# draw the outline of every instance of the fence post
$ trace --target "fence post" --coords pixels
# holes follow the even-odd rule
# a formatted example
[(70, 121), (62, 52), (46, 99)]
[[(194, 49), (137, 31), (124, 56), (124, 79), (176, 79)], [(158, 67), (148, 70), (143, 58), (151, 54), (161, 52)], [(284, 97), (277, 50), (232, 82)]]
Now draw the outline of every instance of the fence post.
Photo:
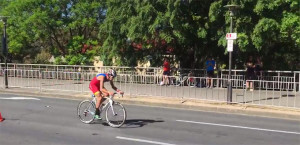
[(81, 93), (83, 93), (84, 81), (84, 74), (85, 76), (84, 72), (79, 72), (81, 73), (80, 77), (81, 85)]
[(39, 74), (39, 79), (38, 77), (39, 83), (39, 92), (42, 92), (42, 85), (41, 80), (42, 82), (42, 75), (41, 70), (40, 68), (38, 72)]
[(221, 86), (219, 87), (223, 88), (223, 79), (222, 81), (223, 77), (223, 70), (221, 70), (221, 77), (220, 75), (221, 79)]
[(296, 91), (296, 72), (294, 72), (294, 79), (293, 77), (294, 82), (293, 89), (295, 93)]
[(299, 71), (298, 84), (298, 88), (299, 86), (298, 90), (300, 93), (300, 73)]

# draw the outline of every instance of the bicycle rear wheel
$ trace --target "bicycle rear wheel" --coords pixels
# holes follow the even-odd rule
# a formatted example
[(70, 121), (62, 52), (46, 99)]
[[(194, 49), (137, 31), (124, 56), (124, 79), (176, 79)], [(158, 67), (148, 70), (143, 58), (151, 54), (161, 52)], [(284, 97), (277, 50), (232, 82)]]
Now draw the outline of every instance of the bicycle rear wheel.
[(110, 105), (107, 107), (106, 112), (106, 119), (108, 124), (112, 127), (113, 127), (117, 128), (122, 126), (125, 122), (127, 116), (126, 115), (126, 111), (124, 107), (119, 103), (118, 102), (114, 102), (112, 106)]
[(188, 86), (193, 87), (197, 86), (196, 85), (196, 81), (193, 79), (188, 79), (187, 82)]
[(94, 120), (95, 110), (96, 110), (95, 105), (92, 101), (88, 100), (83, 100), (85, 101), (80, 102), (77, 109), (77, 113), (79, 118), (81, 122), (86, 123), (90, 123)]

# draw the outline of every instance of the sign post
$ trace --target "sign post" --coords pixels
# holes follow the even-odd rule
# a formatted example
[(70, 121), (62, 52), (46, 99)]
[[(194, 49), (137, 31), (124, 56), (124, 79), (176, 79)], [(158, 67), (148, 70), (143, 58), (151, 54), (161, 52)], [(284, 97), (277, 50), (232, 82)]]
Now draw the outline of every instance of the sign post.
[(233, 40), (237, 39), (237, 33), (227, 33), (226, 35), (226, 39), (229, 40)]
[(229, 39), (231, 40), (227, 40), (227, 50), (228, 52), (232, 52), (233, 50), (233, 40)]
[[(236, 33), (232, 33), (233, 31), (233, 18), (235, 15), (236, 10), (239, 8), (240, 8), (240, 6), (233, 4), (229, 5), (224, 6), (229, 9), (230, 15), (230, 34), (229, 32), (226, 36), (226, 38), (230, 39), (234, 39), (231, 41), (228, 41), (228, 42), (228, 46), (229, 44), (232, 46), (228, 47), (230, 46), (227, 47), (227, 49), (229, 48), (229, 66), (228, 83), (228, 90), (227, 99), (227, 103), (232, 103), (232, 92), (231, 75), (231, 69), (232, 57), (233, 45), (233, 41), (235, 38), (236, 40)], [(232, 4), (232, 1), (231, 2)]]
[[(228, 81), (228, 95), (227, 102), (230, 103), (232, 102), (232, 91), (231, 76), (231, 64), (232, 60), (233, 44), (235, 39), (237, 39), (237, 33), (228, 33), (226, 34), (227, 44), (227, 50), (229, 53), (229, 74), (228, 78), (229, 76)], [(231, 30), (232, 32), (232, 27)]]
[(233, 40), (237, 39), (237, 33), (228, 33), (226, 34), (227, 44), (227, 50), (228, 52), (232, 52), (233, 50)]

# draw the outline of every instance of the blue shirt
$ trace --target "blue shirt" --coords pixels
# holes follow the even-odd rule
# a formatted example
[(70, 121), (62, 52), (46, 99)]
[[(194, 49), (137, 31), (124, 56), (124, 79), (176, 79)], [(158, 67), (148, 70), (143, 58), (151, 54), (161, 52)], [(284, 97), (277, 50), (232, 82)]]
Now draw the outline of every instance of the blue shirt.
[(207, 68), (205, 69), (208, 71), (214, 71), (215, 61), (213, 60), (207, 60), (206, 63)]

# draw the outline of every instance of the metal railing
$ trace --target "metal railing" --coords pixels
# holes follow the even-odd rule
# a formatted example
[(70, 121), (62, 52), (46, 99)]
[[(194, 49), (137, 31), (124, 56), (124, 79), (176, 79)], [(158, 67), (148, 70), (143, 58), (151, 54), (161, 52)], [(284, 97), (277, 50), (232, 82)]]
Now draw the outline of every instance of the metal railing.
[[(118, 73), (118, 77), (115, 79), (116, 85), (130, 95), (157, 96), (169, 97), (190, 98), (213, 101), (226, 102), (227, 92), (228, 73), (226, 69), (218, 72), (220, 73), (213, 79), (213, 88), (206, 88), (206, 81), (207, 83), (206, 72), (204, 69), (181, 69), (176, 71), (175, 75), (169, 76), (170, 84), (169, 86), (161, 86), (159, 85), (162, 80), (162, 68), (127, 67), (121, 67), (111, 66), (99, 67), (96, 72), (95, 67), (89, 66), (50, 65), (16, 64), (8, 64), (8, 68), (6, 71), (2, 66), (0, 69), (0, 78), (3, 82), (0, 86), (4, 89), (4, 72), (8, 74), (9, 87), (14, 87), (36, 89), (39, 91), (50, 90), (80, 92), (89, 92), (88, 85), (90, 80), (99, 72), (105, 72), (110, 68), (116, 69)], [(300, 71), (266, 71), (256, 80), (245, 80), (245, 70), (232, 70), (233, 102), (250, 104), (278, 106), (285, 107), (300, 108), (299, 92), (300, 88)], [(247, 81), (254, 81), (255, 91), (246, 91), (245, 87)], [(190, 77), (187, 73), (193, 71), (194, 75)]]
[[(295, 82), (285, 82), (281, 81), (278, 85), (278, 81), (274, 81), (256, 80), (251, 80), (247, 82), (253, 82), (254, 84), (254, 91), (244, 91), (243, 103), (249, 103), (258, 105), (279, 106), (283, 107), (300, 108), (300, 93), (295, 91), (292, 89), (288, 89), (287, 90), (288, 86), (293, 86)], [(266, 87), (261, 87), (263, 86), (268, 86)], [(299, 84), (300, 83), (296, 84), (299, 85)]]
[[(160, 83), (162, 79), (161, 76), (155, 75), (119, 74), (115, 81), (116, 86), (131, 96), (150, 96), (173, 97), (185, 99), (191, 98), (195, 99), (212, 101), (223, 102), (227, 102), (227, 89), (226, 82), (229, 80), (222, 78), (212, 78), (213, 88), (207, 88), (207, 78), (205, 77), (169, 76), (170, 84), (161, 86)], [(300, 108), (300, 92), (295, 91), (295, 87), (299, 86), (299, 82), (295, 82), (295, 80), (291, 78), (268, 81), (270, 80), (248, 80), (246, 81), (237, 77), (238, 78), (232, 79), (233, 87), (233, 97), (232, 99), (234, 103), (246, 104), (265, 105), (281, 107)], [(77, 92), (81, 93), (86, 92), (90, 92), (89, 88), (88, 88), (90, 80), (96, 75), (96, 72), (74, 72), (52, 71), (31, 70), (15, 69), (9, 69), (5, 70), (0, 70), (0, 79), (4, 79), (4, 71), (8, 74), (9, 87), (13, 87), (35, 89), (38, 91), (53, 91), (57, 92), (62, 91)], [(253, 82), (254, 86), (254, 91), (247, 91), (245, 87), (246, 82)], [(4, 83), (2, 83), (2, 88), (4, 88)]]
[[(36, 70), (45, 71), (79, 72), (83, 73), (87, 72), (88, 73), (97, 73), (102, 72), (100, 73), (106, 72), (110, 68), (116, 69), (119, 74), (138, 75), (143, 75), (162, 76), (162, 68), (158, 67), (127, 67), (107, 66), (97, 67), (93, 66), (71, 65), (60, 65), (38, 64), (28, 64), (8, 63), (8, 69)], [(258, 80), (275, 81), (281, 82), (279, 81), (289, 82), (294, 81), (295, 84), (300, 82), (300, 71), (274, 71), (266, 70), (268, 71), (263, 71), (261, 76), (257, 76)], [(193, 72), (195, 77), (204, 77), (207, 75), (205, 69), (198, 69), (172, 68), (171, 74), (175, 76), (186, 75), (186, 77), (189, 72)], [(232, 79), (245, 80), (245, 70), (232, 70)], [(224, 69), (225, 70), (220, 70), (216, 71), (215, 78), (228, 79), (228, 70)], [(243, 84), (233, 83), (233, 86), (242, 87)], [(4, 70), (4, 63), (0, 63), (0, 70)], [(295, 91), (300, 89), (299, 85), (297, 89), (295, 86)]]

